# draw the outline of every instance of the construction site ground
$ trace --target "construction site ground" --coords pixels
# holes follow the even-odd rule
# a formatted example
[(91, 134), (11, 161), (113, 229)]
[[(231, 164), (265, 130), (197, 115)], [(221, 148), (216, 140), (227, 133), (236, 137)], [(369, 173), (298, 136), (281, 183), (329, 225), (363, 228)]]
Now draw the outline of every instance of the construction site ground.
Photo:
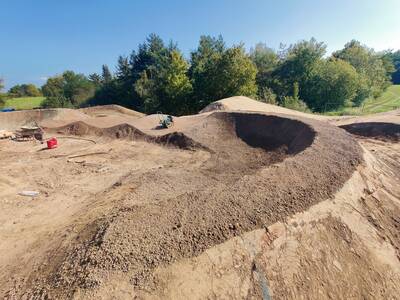
[[(44, 129), (46, 139), (56, 136), (59, 146), (52, 150), (37, 141), (0, 140), (0, 296), (6, 299), (177, 299), (397, 299), (400, 288), (400, 111), (361, 117), (328, 117), (301, 113), (262, 103), (243, 97), (234, 97), (213, 103), (197, 115), (174, 118), (174, 125), (167, 129), (158, 129), (159, 115), (145, 115), (117, 106), (96, 107), (78, 110), (62, 109), (13, 112), (0, 114), (0, 129), (11, 131), (33, 123)], [(31, 197), (21, 195), (25, 191), (35, 191), (39, 194)]]

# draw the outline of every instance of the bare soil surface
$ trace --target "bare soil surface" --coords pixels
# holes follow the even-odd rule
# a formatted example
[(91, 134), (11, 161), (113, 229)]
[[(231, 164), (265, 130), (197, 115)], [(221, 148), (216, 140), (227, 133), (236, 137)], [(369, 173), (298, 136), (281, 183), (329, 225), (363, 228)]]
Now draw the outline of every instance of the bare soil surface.
[[(165, 130), (156, 129), (160, 115), (145, 116), (113, 107), (76, 110), (72, 114), (62, 111), (44, 117), (30, 114), (29, 118), (45, 128), (47, 137), (56, 136), (59, 140), (59, 147), (50, 151), (37, 142), (0, 141), (0, 294), (9, 299), (77, 299), (188, 298), (260, 298), (272, 295), (279, 299), (291, 298), (366, 297), (362, 290), (374, 296), (390, 297), (400, 290), (394, 282), (399, 270), (398, 202), (392, 200), (400, 197), (392, 183), (399, 178), (398, 143), (357, 137), (330, 123), (294, 113), (290, 115), (272, 111), (246, 112), (244, 108), (236, 111), (210, 111), (198, 115), (175, 118), (174, 126)], [(357, 227), (354, 216), (342, 211), (347, 204), (362, 212), (362, 219), (376, 235), (370, 236)], [(340, 275), (346, 263), (354, 269), (353, 278)], [(40, 195), (31, 198), (17, 195), (24, 190), (38, 191)], [(22, 117), (18, 115), (13, 125), (23, 123)], [(379, 190), (371, 184), (382, 187), (378, 196), (369, 197)], [(383, 284), (381, 290), (374, 294), (372, 288)], [(381, 193), (389, 193), (392, 198), (384, 197)], [(338, 280), (337, 287), (331, 284), (332, 280)], [(320, 249), (318, 256), (313, 249)]]
[(341, 125), (340, 127), (353, 134), (360, 136), (379, 139), (387, 140), (391, 140), (396, 142), (400, 141), (400, 124), (396, 124), (384, 122), (362, 122), (360, 123), (354, 123), (345, 125)]

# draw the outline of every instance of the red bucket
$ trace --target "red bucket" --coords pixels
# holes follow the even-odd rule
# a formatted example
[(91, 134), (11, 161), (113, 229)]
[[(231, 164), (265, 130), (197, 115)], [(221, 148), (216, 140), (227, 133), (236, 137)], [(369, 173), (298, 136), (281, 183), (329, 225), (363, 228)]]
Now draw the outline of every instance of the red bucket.
[(47, 143), (47, 148), (50, 149), (56, 148), (58, 144), (58, 142), (56, 138), (52, 138), (48, 140)]

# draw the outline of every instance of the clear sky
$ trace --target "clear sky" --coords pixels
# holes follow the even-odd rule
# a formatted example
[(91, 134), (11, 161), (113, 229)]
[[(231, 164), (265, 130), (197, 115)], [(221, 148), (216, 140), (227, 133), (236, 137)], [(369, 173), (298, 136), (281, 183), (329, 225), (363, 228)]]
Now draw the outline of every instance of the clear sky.
[(287, 44), (313, 37), (328, 44), (328, 52), (339, 49), (347, 42), (354, 38), (378, 50), (400, 48), (400, 0), (224, 0), (36, 0), (0, 0), (0, 77), (4, 78), (7, 88), (18, 83), (34, 83), (42, 86), (46, 77), (54, 75), (68, 69), (87, 74), (100, 71), (102, 64), (108, 64), (113, 70), (118, 56), (128, 54), (152, 32), (159, 34), (163, 39), (176, 41), (186, 56), (197, 46), (199, 36), (203, 34), (214, 35), (222, 34), (228, 44), (244, 42), (248, 49), (257, 42), (264, 42), (272, 48), (278, 48), (280, 42)]

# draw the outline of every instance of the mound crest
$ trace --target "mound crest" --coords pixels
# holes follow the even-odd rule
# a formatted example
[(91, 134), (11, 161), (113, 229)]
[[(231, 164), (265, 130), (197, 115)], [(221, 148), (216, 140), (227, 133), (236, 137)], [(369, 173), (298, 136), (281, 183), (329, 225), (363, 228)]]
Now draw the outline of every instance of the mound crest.
[(58, 121), (67, 120), (82, 120), (88, 117), (85, 114), (76, 110), (63, 108), (57, 109), (43, 109), (27, 110), (4, 113), (0, 114), (0, 128), (9, 130), (13, 130), (17, 129), (22, 126), (35, 124), (36, 123), (40, 123), (47, 120), (54, 120)]
[(155, 136), (147, 134), (135, 127), (129, 124), (121, 124), (107, 128), (101, 128), (90, 125), (82, 121), (78, 121), (58, 128), (48, 129), (50, 131), (55, 131), (58, 133), (81, 136), (88, 135), (92, 135), (101, 137), (121, 139), (140, 140), (148, 142), (152, 142), (166, 146), (171, 146), (186, 150), (199, 149), (203, 149), (207, 150), (207, 148), (191, 139), (191, 138), (180, 132), (175, 132), (164, 134), (166, 135)]

